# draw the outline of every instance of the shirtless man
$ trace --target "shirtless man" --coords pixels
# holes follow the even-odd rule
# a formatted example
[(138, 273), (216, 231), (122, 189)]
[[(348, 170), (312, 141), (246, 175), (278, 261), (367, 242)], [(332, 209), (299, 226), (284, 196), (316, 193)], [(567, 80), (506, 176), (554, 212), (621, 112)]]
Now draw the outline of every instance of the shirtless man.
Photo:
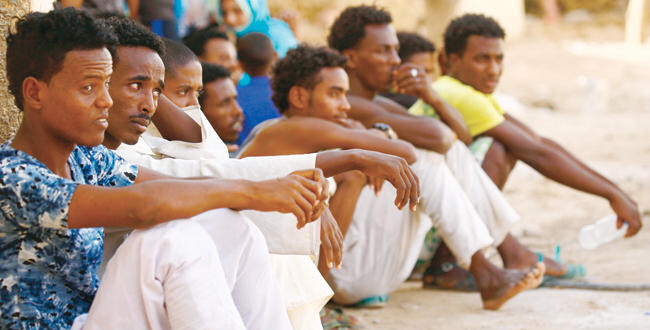
[[(431, 226), (431, 220), (442, 233), (443, 237), (476, 278), (484, 308), (496, 310), (517, 293), (540, 285), (545, 265), (539, 262), (533, 269), (525, 271), (500, 269), (489, 262), (484, 256), (481, 249), (502, 238), (511, 222), (516, 221), (517, 217), (504, 200), (500, 200), (485, 213), (486, 204), (474, 207), (446, 167), (440, 167), (439, 155), (429, 152), (415, 150), (410, 143), (397, 139), (389, 139), (379, 130), (368, 130), (359, 123), (346, 117), (350, 107), (346, 95), (350, 86), (345, 69), (346, 59), (330, 49), (299, 46), (276, 64), (272, 80), (273, 100), (286, 117), (261, 123), (254, 132), (249, 144), (242, 146), (242, 156), (276, 155), (306, 153), (337, 148), (357, 148), (379, 151), (403, 157), (409, 162), (420, 179), (422, 195), (418, 208), (432, 220), (422, 218), (415, 208), (396, 214), (385, 213), (385, 189), (380, 189), (377, 197), (368, 204), (368, 194), (361, 191), (367, 180), (361, 176), (360, 184), (345, 190), (346, 198), (333, 198), (332, 210), (345, 236), (343, 269), (330, 271), (328, 279), (335, 292), (334, 301), (346, 304), (365, 304), (379, 293), (381, 301), (404, 280), (412, 268), (422, 243), (423, 235)], [(489, 213), (496, 215), (485, 221), (478, 213), (487, 218)], [(380, 211), (369, 216), (364, 214), (375, 209)], [(377, 188), (381, 188), (380, 182), (370, 181)], [(486, 176), (481, 180), (490, 182)]]

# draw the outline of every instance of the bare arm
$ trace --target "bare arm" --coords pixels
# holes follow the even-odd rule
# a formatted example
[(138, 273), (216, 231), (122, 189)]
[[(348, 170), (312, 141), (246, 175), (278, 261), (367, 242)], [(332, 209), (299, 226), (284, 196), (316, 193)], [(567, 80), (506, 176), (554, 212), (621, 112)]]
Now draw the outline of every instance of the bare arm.
[(73, 7), (76, 9), (80, 9), (83, 3), (83, 0), (62, 0), (60, 1), (63, 8), (68, 7)]
[(619, 225), (624, 221), (629, 222), (628, 236), (634, 235), (641, 227), (640, 215), (634, 202), (614, 184), (571, 155), (556, 143), (548, 139), (543, 138), (534, 133), (531, 129), (507, 115), (504, 122), (486, 132), (485, 135), (493, 137), (502, 143), (517, 159), (521, 160), (532, 167), (543, 175), (555, 181), (581, 191), (603, 197), (609, 201), (612, 207), (619, 217)]
[(298, 219), (299, 227), (319, 216), (323, 209), (318, 207), (325, 196), (326, 184), (320, 170), (300, 171), (283, 178), (258, 182), (243, 180), (201, 179), (188, 180), (167, 178), (163, 175), (140, 167), (137, 182), (131, 186), (120, 188), (100, 187), (88, 185), (79, 185), (72, 198), (69, 209), (68, 224), (70, 228), (113, 226), (136, 228), (144, 228), (175, 219), (184, 219), (212, 209), (220, 208), (251, 209), (262, 211), (276, 211), (295, 214)]
[(367, 127), (371, 127), (376, 123), (385, 123), (389, 125), (393, 128), (400, 138), (405, 140), (420, 148), (431, 150), (438, 153), (444, 154), (452, 146), (456, 139), (456, 135), (452, 130), (439, 120), (432, 118), (417, 117), (404, 112), (400, 113), (393, 112), (374, 102), (355, 96), (348, 96), (352, 108), (349, 115), (356, 120), (360, 121)]
[(139, 11), (140, 1), (138, 0), (126, 0), (128, 8), (129, 8), (130, 16), (130, 18), (137, 20), (139, 20)]
[(158, 107), (152, 119), (164, 139), (171, 140), (177, 140), (196, 143), (202, 142), (201, 126), (190, 117), (180, 109), (163, 94), (160, 94)]

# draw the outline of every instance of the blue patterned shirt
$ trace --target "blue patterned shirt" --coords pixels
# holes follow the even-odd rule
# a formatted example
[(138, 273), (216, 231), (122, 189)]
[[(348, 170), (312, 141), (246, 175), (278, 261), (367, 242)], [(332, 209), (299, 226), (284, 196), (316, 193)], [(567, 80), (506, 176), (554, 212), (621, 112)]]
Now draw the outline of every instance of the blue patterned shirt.
[(102, 146), (92, 148), (77, 146), (68, 159), (72, 180), (63, 178), (50, 171), (44, 164), (27, 154), (11, 147), (9, 141), (0, 147), (0, 328), (47, 329), (70, 328), (75, 317), (88, 311), (99, 284), (97, 269), (101, 261), (103, 249), (103, 228), (68, 229), (68, 213), (70, 201), (78, 184), (119, 187), (133, 184), (138, 169)]

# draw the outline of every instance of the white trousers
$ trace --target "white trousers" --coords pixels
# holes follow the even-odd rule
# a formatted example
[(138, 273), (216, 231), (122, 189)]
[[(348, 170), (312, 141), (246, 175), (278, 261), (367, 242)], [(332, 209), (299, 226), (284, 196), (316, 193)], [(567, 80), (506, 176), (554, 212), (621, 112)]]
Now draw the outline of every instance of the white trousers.
[[(220, 209), (203, 213), (188, 220), (178, 220), (162, 224), (146, 230), (136, 230), (122, 243), (108, 263), (100, 287), (88, 313), (83, 329), (269, 329), (291, 329), (284, 302), (270, 264), (268, 251), (262, 234), (249, 220), (237, 213), (227, 209)], [(83, 318), (78, 318), (73, 327), (78, 327)]]
[(411, 165), (420, 180), (421, 199), (416, 213), (405, 209), (401, 211), (394, 207), (395, 189), (386, 183), (377, 197), (367, 186), (361, 192), (350, 227), (344, 241), (343, 265), (341, 270), (331, 270), (328, 280), (335, 293), (334, 300), (342, 304), (352, 304), (369, 297), (389, 294), (407, 278), (416, 262), (426, 234), (433, 224), (462, 267), (469, 267), (472, 255), (492, 244), (498, 246), (506, 236), (511, 225), (520, 218), (491, 180), (474, 160), (470, 152), (462, 143), (458, 142), (444, 156), (430, 151), (417, 149), (417, 162)]

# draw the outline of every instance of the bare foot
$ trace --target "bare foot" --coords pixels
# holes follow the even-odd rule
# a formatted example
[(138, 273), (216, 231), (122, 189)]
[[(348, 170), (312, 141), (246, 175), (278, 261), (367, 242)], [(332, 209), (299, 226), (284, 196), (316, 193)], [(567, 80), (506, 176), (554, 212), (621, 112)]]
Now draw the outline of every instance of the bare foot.
[(535, 288), (541, 284), (545, 270), (545, 265), (537, 262), (536, 267), (527, 272), (516, 270), (501, 270), (501, 274), (487, 279), (487, 285), (484, 284), (485, 280), (481, 280), (477, 281), (483, 302), (483, 308), (489, 310), (497, 310), (507, 301), (516, 295), (523, 291)]
[[(537, 254), (531, 251), (525, 246), (521, 244), (512, 236), (508, 234), (501, 245), (498, 248), (500, 254), (502, 258), (504, 267), (508, 269), (527, 270), (534, 266), (538, 262), (539, 262)], [(546, 274), (549, 275), (558, 277), (563, 275), (567, 272), (568, 267), (557, 262), (547, 256), (543, 256), (543, 262), (546, 267)]]

